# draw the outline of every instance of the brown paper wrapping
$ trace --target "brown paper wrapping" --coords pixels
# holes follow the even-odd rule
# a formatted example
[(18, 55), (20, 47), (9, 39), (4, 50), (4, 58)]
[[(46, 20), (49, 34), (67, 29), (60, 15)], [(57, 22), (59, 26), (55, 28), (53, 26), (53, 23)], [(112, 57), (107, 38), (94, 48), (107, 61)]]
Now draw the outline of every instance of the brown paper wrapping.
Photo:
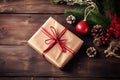
[[(64, 67), (67, 62), (68, 64), (68, 62), (73, 56), (73, 54), (68, 51), (64, 52), (61, 53), (61, 51), (58, 47), (58, 44), (56, 44), (45, 54), (45, 58), (50, 62), (60, 68)], [(49, 39), (48, 35), (47, 37), (40, 29), (28, 40), (29, 45), (39, 52), (39, 53), (43, 53), (43, 51), (50, 45), (46, 45), (45, 42), (46, 39)], [(75, 55), (78, 50), (79, 50), (83, 43), (83, 40), (82, 40), (75, 35), (71, 32), (68, 30), (67, 30), (61, 38), (63, 39), (67, 39), (66, 43), (64, 44), (68, 47), (71, 48), (74, 52)], [(51, 35), (52, 33), (50, 29), (50, 26), (52, 26), (56, 29), (57, 33), (60, 33), (64, 28), (63, 26), (51, 17), (41, 26), (44, 27)]]

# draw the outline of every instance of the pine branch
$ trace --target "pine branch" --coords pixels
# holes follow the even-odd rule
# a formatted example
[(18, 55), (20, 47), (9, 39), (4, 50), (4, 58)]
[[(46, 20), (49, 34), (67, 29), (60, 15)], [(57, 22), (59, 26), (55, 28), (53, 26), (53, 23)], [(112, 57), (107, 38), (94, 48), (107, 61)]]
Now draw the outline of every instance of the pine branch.
[(100, 12), (92, 11), (90, 15), (89, 15), (87, 19), (89, 24), (91, 24), (93, 26), (97, 24), (104, 26), (103, 27), (103, 28), (107, 28), (109, 25), (109, 20), (106, 19), (105, 16), (103, 16)]
[[(114, 1), (116, 0), (104, 0), (103, 2), (103, 6), (104, 6), (103, 10), (106, 16), (110, 18), (110, 20), (112, 15), (114, 15), (115, 11), (116, 13), (115, 8), (115, 2)], [(107, 11), (109, 11), (109, 14), (106, 14)], [(111, 16), (108, 15), (110, 15), (110, 14), (111, 12)]]
[(51, 0), (52, 3), (57, 3), (61, 1), (62, 0)]
[(73, 5), (77, 4), (81, 5), (86, 4), (85, 1), (81, 0), (51, 0), (52, 3), (59, 4), (60, 3), (61, 4), (66, 3), (68, 5)]
[(103, 7), (103, 0), (93, 0), (93, 2), (95, 2), (98, 7), (100, 13), (103, 14), (104, 14)]
[(83, 6), (75, 5), (78, 6), (74, 9), (70, 10), (65, 10), (64, 14), (65, 12), (65, 16), (66, 14), (67, 16), (72, 14), (72, 15), (76, 17), (77, 20), (82, 20), (84, 18), (84, 14), (85, 6)]
[[(100, 3), (96, 0), (93, 0), (97, 5), (95, 9), (91, 12), (87, 18), (87, 22), (92, 26), (96, 25), (97, 24), (101, 25), (105, 28), (108, 26), (110, 21), (108, 20), (110, 19), (105, 18), (105, 16), (101, 14), (101, 11), (99, 11), (101, 4), (98, 4)], [(86, 7), (85, 3), (84, 6), (82, 3), (82, 6), (80, 2), (77, 2), (73, 5), (77, 7), (76, 8), (71, 10), (65, 10), (64, 14), (65, 13), (67, 15), (72, 15), (76, 17), (77, 21), (75, 22), (77, 22), (84, 19), (84, 12)], [(67, 4), (67, 6), (69, 1), (67, 0), (51, 0), (52, 2), (57, 3), (62, 2), (66, 2)]]
[[(92, 26), (97, 25), (95, 24), (100, 24), (101, 25), (105, 28), (109, 25), (109, 21), (105, 18), (106, 17), (102, 15), (97, 8), (96, 9), (92, 11), (89, 15), (87, 19), (87, 22)], [(83, 20), (84, 16), (84, 11), (86, 7), (84, 6), (80, 7), (82, 6), (75, 8), (77, 9), (71, 10), (65, 10), (65, 14), (67, 15), (71, 15), (71, 14), (76, 17), (77, 21), (77, 22), (81, 20)]]
[(65, 9), (64, 14), (68, 16), (71, 15), (75, 16), (76, 18), (75, 24), (77, 24), (79, 21), (84, 19), (84, 11), (86, 7), (85, 5), (79, 6), (81, 5), (76, 4), (75, 7), (75, 9), (70, 10), (66, 10)]

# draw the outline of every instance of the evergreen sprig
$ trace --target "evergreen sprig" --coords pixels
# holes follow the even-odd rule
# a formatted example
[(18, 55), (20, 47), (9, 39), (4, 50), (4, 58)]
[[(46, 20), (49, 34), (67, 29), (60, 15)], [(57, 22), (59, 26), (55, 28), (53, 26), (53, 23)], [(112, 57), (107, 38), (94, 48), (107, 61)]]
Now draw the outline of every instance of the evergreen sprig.
[[(87, 22), (92, 26), (93, 26), (97, 24), (101, 25), (105, 28), (109, 27), (108, 26), (107, 24), (110, 22), (106, 20), (108, 19), (104, 18), (106, 17), (102, 15), (97, 8), (95, 9), (88, 15)], [(84, 16), (84, 11), (86, 7), (87, 6), (80, 6), (76, 8), (71, 10), (65, 10), (64, 14), (65, 12), (65, 15), (71, 15), (71, 14), (76, 17), (77, 21), (83, 20)]]
[[(107, 17), (106, 16), (105, 11), (108, 10), (110, 10), (113, 14), (115, 12), (114, 1), (115, 0), (105, 0), (102, 2), (101, 2), (97, 0), (91, 0), (96, 3), (97, 6), (96, 7), (93, 11), (92, 10), (90, 14), (89, 14), (87, 18), (87, 22), (92, 26), (93, 26), (97, 24), (101, 25), (105, 28), (107, 28), (109, 26), (111, 19)], [(77, 21), (83, 20), (84, 18), (84, 11), (87, 6), (86, 7), (86, 3), (83, 2), (87, 0), (71, 0), (74, 2), (70, 2), (70, 0), (50, 0), (54, 3), (66, 3), (66, 5), (74, 5), (75, 7), (75, 9), (73, 9), (65, 10), (65, 15), (72, 15), (76, 17)]]

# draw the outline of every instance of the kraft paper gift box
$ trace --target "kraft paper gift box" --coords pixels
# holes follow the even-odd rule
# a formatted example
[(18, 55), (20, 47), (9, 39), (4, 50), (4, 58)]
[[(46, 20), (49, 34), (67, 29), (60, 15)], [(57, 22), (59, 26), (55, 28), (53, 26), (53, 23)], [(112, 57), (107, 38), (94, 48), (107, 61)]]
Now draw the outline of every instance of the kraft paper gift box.
[(84, 41), (79, 38), (74, 34), (68, 30), (58, 22), (54, 19), (51, 16), (40, 28), (28, 41), (28, 44), (37, 51), (38, 51), (38, 53), (43, 55), (44, 57), (45, 58), (50, 62), (60, 68), (63, 68), (68, 62), (77, 52), (79, 50), (83, 43), (83, 42)]

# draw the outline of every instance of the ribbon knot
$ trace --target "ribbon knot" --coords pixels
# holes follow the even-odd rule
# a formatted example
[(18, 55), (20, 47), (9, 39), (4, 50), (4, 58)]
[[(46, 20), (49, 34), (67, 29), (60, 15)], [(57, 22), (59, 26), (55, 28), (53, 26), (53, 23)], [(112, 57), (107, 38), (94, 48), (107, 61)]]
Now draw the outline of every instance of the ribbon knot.
[(63, 36), (67, 29), (65, 28), (58, 34), (56, 30), (53, 26), (50, 26), (50, 29), (52, 33), (52, 35), (45, 29), (42, 27), (40, 29), (45, 35), (49, 37), (49, 39), (46, 39), (45, 42), (46, 45), (50, 45), (43, 51), (42, 55), (44, 56), (44, 54), (48, 52), (55, 44), (58, 44), (58, 48), (62, 51), (60, 52), (65, 52), (67, 50), (72, 53), (74, 53), (73, 50), (66, 46), (65, 44), (67, 40), (68, 39), (61, 39), (62, 35)]

